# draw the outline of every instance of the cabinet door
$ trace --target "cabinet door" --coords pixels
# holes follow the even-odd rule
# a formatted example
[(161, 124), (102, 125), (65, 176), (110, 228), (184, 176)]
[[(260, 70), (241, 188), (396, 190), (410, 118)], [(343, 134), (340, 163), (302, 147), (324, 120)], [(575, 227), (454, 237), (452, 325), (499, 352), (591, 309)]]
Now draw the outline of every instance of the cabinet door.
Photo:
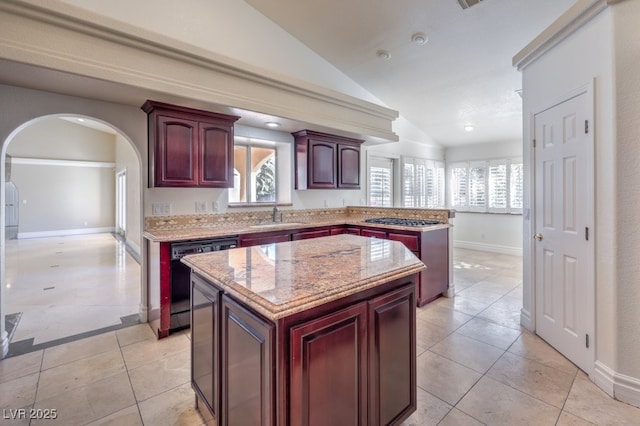
[(222, 393), (223, 425), (275, 425), (275, 370), (273, 369), (275, 344), (275, 326), (263, 320), (225, 295), (222, 304)]
[(192, 386), (207, 406), (214, 418), (218, 419), (220, 415), (220, 364), (219, 349), (220, 333), (219, 329), (220, 323), (220, 291), (207, 284), (196, 276), (192, 275), (191, 282), (191, 373)]
[[(399, 241), (403, 243), (408, 249), (415, 252), (420, 250), (420, 239), (418, 235), (398, 234), (400, 233), (389, 232), (387, 238), (390, 240)], [(417, 257), (420, 257), (419, 253)]]
[(408, 417), (416, 408), (416, 314), (415, 283), (409, 280), (408, 285), (379, 297), (369, 302), (368, 324), (369, 336), (369, 424), (374, 425), (396, 424)]
[(209, 187), (233, 187), (233, 132), (231, 126), (214, 123), (199, 123), (200, 148), (199, 159), (199, 185)]
[(193, 186), (197, 184), (197, 176), (195, 172), (198, 136), (198, 122), (190, 120), (160, 115), (157, 119), (157, 135), (154, 148), (155, 164), (153, 164), (154, 170), (154, 186)]
[(339, 144), (338, 147), (338, 188), (356, 189), (360, 188), (360, 146), (345, 145)]
[(289, 391), (290, 423), (296, 425), (367, 425), (367, 394), (366, 301), (329, 315), (290, 328), (290, 387)]
[(310, 139), (309, 142), (309, 177), (308, 188), (336, 188), (337, 173), (336, 168), (337, 156), (336, 152), (337, 145), (334, 143)]

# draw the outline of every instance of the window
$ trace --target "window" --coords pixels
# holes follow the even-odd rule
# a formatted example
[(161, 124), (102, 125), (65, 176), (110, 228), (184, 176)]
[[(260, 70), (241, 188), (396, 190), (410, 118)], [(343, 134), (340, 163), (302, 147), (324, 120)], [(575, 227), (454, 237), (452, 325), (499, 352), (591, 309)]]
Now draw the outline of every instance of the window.
[(389, 158), (376, 157), (372, 156), (369, 159), (368, 175), (369, 177), (368, 192), (369, 206), (382, 207), (393, 207), (393, 160)]
[(291, 161), (291, 143), (277, 142), (263, 139), (251, 138), (236, 135), (234, 147), (233, 169), (233, 188), (229, 188), (229, 206), (238, 206), (267, 203), (272, 204), (277, 203), (282, 204), (291, 202), (291, 190), (292, 182), (290, 174), (291, 169), (286, 166)]
[(402, 201), (403, 207), (430, 208), (443, 208), (445, 205), (445, 200), (444, 163), (436, 161), (418, 158), (403, 157), (403, 184)]
[(461, 163), (451, 163), (450, 168), (451, 181), (450, 185), (451, 197), (451, 207), (463, 211), (471, 211), (509, 213), (521, 213), (523, 205), (523, 165), (521, 160), (505, 159), (498, 160), (465, 162)]

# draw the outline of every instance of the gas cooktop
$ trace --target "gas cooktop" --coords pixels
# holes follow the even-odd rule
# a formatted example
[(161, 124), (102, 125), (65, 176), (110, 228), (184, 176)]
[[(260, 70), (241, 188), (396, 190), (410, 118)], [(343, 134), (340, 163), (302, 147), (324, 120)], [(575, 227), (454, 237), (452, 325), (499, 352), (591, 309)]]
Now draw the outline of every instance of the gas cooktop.
[(370, 223), (392, 225), (405, 226), (409, 226), (420, 227), (432, 225), (441, 224), (441, 222), (434, 220), (411, 219), (401, 218), (381, 217), (383, 218), (372, 218), (364, 220), (366, 223)]

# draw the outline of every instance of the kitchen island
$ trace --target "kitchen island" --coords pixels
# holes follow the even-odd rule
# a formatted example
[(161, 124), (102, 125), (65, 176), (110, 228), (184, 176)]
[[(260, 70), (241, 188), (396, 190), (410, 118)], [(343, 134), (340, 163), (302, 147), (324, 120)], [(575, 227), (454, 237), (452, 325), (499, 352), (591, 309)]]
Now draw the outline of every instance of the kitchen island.
[(396, 424), (407, 418), (416, 408), (415, 281), (424, 264), (400, 242), (349, 235), (337, 235), (327, 237), (234, 249), (218, 252), (186, 256), (181, 260), (192, 269), (191, 285), (192, 379), (198, 409), (207, 420), (213, 418), (217, 424), (287, 425), (310, 424)]

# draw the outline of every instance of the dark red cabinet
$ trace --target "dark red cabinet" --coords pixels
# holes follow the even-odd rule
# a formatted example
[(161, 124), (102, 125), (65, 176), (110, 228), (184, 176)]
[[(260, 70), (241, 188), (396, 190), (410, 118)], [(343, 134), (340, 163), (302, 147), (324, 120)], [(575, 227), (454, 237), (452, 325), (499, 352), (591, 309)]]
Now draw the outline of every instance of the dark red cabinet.
[(387, 238), (387, 232), (383, 230), (371, 229), (362, 228), (360, 232), (361, 236), (385, 239)]
[(243, 234), (239, 236), (239, 247), (248, 247), (252, 246), (276, 243), (291, 241), (291, 231), (286, 232), (275, 232), (252, 234)]
[(191, 376), (192, 386), (200, 398), (201, 403), (205, 404), (212, 416), (218, 419), (220, 411), (221, 392), (219, 388), (220, 378), (220, 321), (221, 291), (214, 287), (206, 284), (203, 280), (196, 276), (192, 276), (191, 283), (192, 296), (191, 307), (191, 352), (192, 356), (191, 369)]
[(305, 239), (315, 238), (332, 235), (331, 232), (331, 227), (323, 228), (309, 230), (305, 230), (297, 232), (292, 235), (292, 240), (295, 241)]
[[(290, 329), (290, 399), (290, 424), (309, 425), (367, 425), (366, 421), (358, 421), (366, 418), (367, 414), (367, 328), (367, 303), (360, 303), (334, 313), (304, 323)], [(331, 407), (326, 405), (331, 400)]]
[(224, 294), (222, 301), (221, 358), (221, 375), (222, 397), (221, 401), (222, 425), (275, 425), (275, 398), (274, 387), (275, 383), (274, 360), (275, 338), (275, 325), (262, 319)]
[(360, 189), (360, 168), (361, 144), (365, 141), (307, 130), (303, 130), (294, 133), (296, 151), (295, 160), (295, 189)]
[(416, 394), (416, 348), (415, 344), (416, 326), (416, 302), (414, 289), (405, 287), (378, 297), (368, 302), (369, 358), (368, 366), (370, 383), (369, 408), (369, 416), (368, 423), (374, 425), (382, 425), (395, 424), (412, 413), (417, 405)]
[(362, 236), (400, 241), (420, 259), (424, 262), (427, 268), (418, 274), (417, 295), (417, 305), (422, 306), (436, 299), (449, 289), (449, 243), (448, 228), (444, 228), (426, 231), (399, 231), (382, 228), (362, 227), (345, 225), (312, 229), (306, 229), (299, 231), (277, 231), (259, 234), (246, 234), (240, 236), (240, 246), (242, 247), (318, 237), (348, 233)]
[(270, 321), (255, 313), (250, 306), (237, 300), (215, 285), (192, 272), (193, 297), (192, 302), (192, 386), (196, 392), (196, 403), (207, 422), (219, 425), (304, 425), (370, 425), (399, 424), (416, 409), (416, 330), (415, 275), (395, 280), (350, 296), (305, 310), (275, 321)]
[(448, 228), (444, 228), (426, 231), (395, 231), (377, 228), (367, 228), (363, 227), (359, 234), (363, 236), (400, 241), (420, 259), (424, 262), (427, 268), (419, 273), (417, 292), (417, 306), (422, 306), (434, 300), (448, 290), (449, 284), (449, 245)]
[(338, 159), (337, 163), (338, 167), (338, 187), (348, 189), (360, 189), (360, 146), (340, 144), (338, 144)]
[(148, 115), (149, 161), (149, 185), (153, 187), (213, 187), (222, 188), (233, 187), (233, 124), (239, 117), (171, 105), (153, 101), (148, 101), (141, 107)]

